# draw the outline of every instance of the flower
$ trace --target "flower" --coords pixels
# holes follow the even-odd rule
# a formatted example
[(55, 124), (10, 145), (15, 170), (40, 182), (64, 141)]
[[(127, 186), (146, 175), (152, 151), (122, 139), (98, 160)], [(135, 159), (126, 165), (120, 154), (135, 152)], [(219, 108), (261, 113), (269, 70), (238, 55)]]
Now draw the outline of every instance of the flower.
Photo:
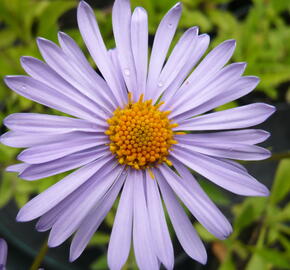
[(21, 64), (29, 76), (9, 76), (5, 78), (6, 85), (20, 95), (74, 117), (27, 113), (18, 113), (8, 116), (4, 121), (5, 125), (12, 130), (1, 137), (1, 142), (9, 146), (28, 148), (19, 154), (18, 158), (22, 163), (11, 166), (7, 170), (17, 172), (21, 178), (32, 181), (74, 169), (76, 170), (34, 198), (21, 209), (17, 217), (17, 221), (24, 222), (39, 218), (36, 227), (39, 231), (51, 230), (48, 242), (50, 247), (58, 246), (74, 234), (70, 251), (70, 261), (78, 258), (114, 203), (119, 193), (121, 193), (108, 248), (108, 264), (111, 270), (121, 269), (128, 257), (132, 238), (136, 260), (140, 269), (159, 269), (159, 261), (168, 269), (173, 269), (174, 254), (162, 203), (164, 201), (168, 214), (181, 246), (190, 257), (204, 264), (207, 259), (206, 251), (177, 197), (181, 200), (197, 220), (211, 233), (220, 239), (225, 239), (232, 231), (231, 225), (220, 211), (207, 196), (188, 169), (190, 169), (229, 191), (242, 195), (255, 196), (268, 196), (268, 189), (252, 177), (242, 165), (234, 160), (261, 160), (270, 157), (270, 151), (255, 145), (269, 138), (269, 133), (256, 129), (245, 129), (263, 122), (274, 112), (275, 108), (262, 102), (217, 112), (204, 113), (247, 94), (255, 88), (259, 81), (258, 77), (242, 76), (246, 63), (235, 63), (225, 66), (232, 55), (235, 47), (235, 40), (224, 41), (200, 61), (209, 44), (209, 35), (198, 35), (198, 27), (191, 28), (184, 33), (165, 62), (181, 13), (181, 3), (176, 4), (163, 18), (156, 32), (149, 64), (148, 59), (148, 35), (147, 12), (138, 6), (131, 15), (130, 0), (116, 0), (113, 9), (113, 30), (117, 48), (108, 51), (104, 44), (92, 9), (83, 0), (79, 5), (77, 15), (79, 28), (84, 41), (102, 76), (98, 75), (90, 65), (75, 42), (63, 32), (58, 35), (60, 46), (40, 37), (37, 41), (40, 51), (46, 63), (31, 57), (21, 57)]
[(7, 251), (8, 249), (6, 241), (4, 239), (0, 238), (0, 270), (5, 270), (6, 268), (5, 269), (7, 258)]

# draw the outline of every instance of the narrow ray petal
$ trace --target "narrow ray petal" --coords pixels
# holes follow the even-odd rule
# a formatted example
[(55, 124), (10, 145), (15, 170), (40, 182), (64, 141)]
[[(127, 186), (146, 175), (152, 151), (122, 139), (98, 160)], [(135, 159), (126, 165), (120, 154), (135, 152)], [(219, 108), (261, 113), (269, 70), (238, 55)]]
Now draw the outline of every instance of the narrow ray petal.
[(160, 169), (161, 172), (168, 183), (174, 191), (194, 216), (208, 231), (220, 239), (224, 239), (229, 236), (232, 231), (231, 225), (224, 216), (219, 210), (210, 200), (206, 195), (198, 184), (194, 179), (186, 179), (186, 181), (191, 181), (191, 187), (194, 187), (194, 189), (190, 188), (189, 189), (190, 185), (184, 181), (175, 173), (169, 168), (165, 166), (161, 166)]
[(267, 196), (269, 193), (268, 189), (254, 178), (245, 172), (246, 173), (241, 174), (241, 170), (235, 166), (231, 164), (215, 158), (207, 156), (203, 154), (184, 149), (176, 145), (171, 155), (184, 164), (205, 177), (216, 184), (234, 193), (242, 195), (253, 196)]
[(89, 5), (85, 1), (81, 1), (78, 7), (77, 14), (78, 25), (82, 36), (85, 43), (91, 55), (100, 71), (113, 92), (113, 93), (117, 100), (119, 106), (123, 105), (124, 99), (123, 101), (122, 96), (120, 90), (120, 84), (117, 79), (112, 63), (110, 59), (105, 45), (103, 40), (97, 23), (95, 17), (94, 12)]
[(270, 134), (266, 131), (258, 129), (243, 129), (245, 130), (226, 131), (207, 133), (186, 134), (186, 136), (182, 135), (176, 135), (176, 139), (192, 143), (209, 143), (207, 144), (216, 143), (235, 143), (250, 144), (250, 145), (259, 143), (263, 142), (269, 138)]
[(192, 27), (186, 31), (180, 39), (170, 55), (162, 71), (158, 80), (159, 81), (153, 93), (153, 97), (159, 97), (170, 84), (177, 79), (177, 77), (181, 71), (187, 63), (196, 46), (197, 39), (198, 33), (198, 27)]
[(102, 137), (100, 133), (73, 132), (67, 133), (61, 134), (63, 133), (55, 133), (57, 134), (49, 133), (34, 133), (14, 131), (9, 131), (1, 136), (0, 139), (1, 143), (12, 147), (21, 147), (19, 148), (28, 147), (34, 147), (42, 145), (46, 145), (52, 143), (57, 143), (60, 141), (66, 141), (72, 139), (72, 140), (77, 138), (86, 137), (87, 134), (88, 136), (89, 137), (94, 136), (98, 138)]
[(271, 152), (264, 148), (257, 146), (253, 145), (249, 145), (238, 143), (225, 143), (221, 142), (208, 144), (209, 143), (198, 142), (200, 143), (190, 143), (181, 139), (179, 142), (179, 144), (182, 148), (187, 149), (201, 153), (211, 156), (225, 158), (240, 160), (261, 160), (269, 158), (271, 156)]
[(26, 132), (33, 133), (31, 132), (40, 133), (51, 133), (55, 134), (60, 133), (68, 133), (74, 131), (97, 132), (102, 132), (106, 130), (108, 124), (104, 124), (104, 126), (100, 126), (94, 123), (80, 119), (73, 118), (62, 116), (44, 114), (32, 113), (15, 113), (6, 117), (3, 122), (6, 127), (13, 130), (22, 132)]
[(30, 180), (30, 181), (51, 176), (77, 168), (87, 164), (101, 157), (109, 154), (107, 146), (100, 146), (102, 147), (91, 148), (77, 152), (55, 160), (44, 163), (38, 164), (34, 164), (27, 166), (20, 172), (19, 177), (20, 177), (26, 180)]
[(148, 73), (147, 88), (145, 94), (145, 99), (150, 99), (153, 93), (151, 89), (154, 89), (158, 84), (158, 79), (162, 69), (166, 56), (174, 35), (181, 15), (182, 7), (181, 3), (177, 3), (173, 8), (168, 11), (168, 12), (163, 18), (158, 27), (157, 31), (156, 31), (152, 50), (150, 60)]
[(231, 87), (223, 89), (223, 91), (219, 92), (215, 92), (213, 96), (205, 102), (175, 117), (176, 122), (180, 122), (187, 118), (193, 117), (193, 116), (204, 113), (227, 103), (235, 100), (249, 93), (256, 87), (260, 80), (254, 76), (245, 76), (238, 79)]
[(148, 172), (146, 172), (146, 184), (147, 204), (149, 216), (149, 220), (152, 233), (153, 242), (155, 247), (158, 258), (168, 270), (173, 269), (174, 263), (174, 255), (173, 248), (165, 217), (161, 199), (156, 180), (151, 178)]
[(144, 177), (141, 172), (135, 170), (132, 172), (134, 180), (134, 203), (133, 233), (134, 253), (139, 268), (142, 270), (155, 270), (159, 269), (158, 261), (155, 252), (155, 248), (152, 248), (152, 234), (149, 222), (148, 210), (146, 204), (145, 192), (144, 187)]
[[(77, 103), (76, 101), (69, 97), (44, 84), (41, 82), (29, 77), (25, 76), (7, 76), (4, 80), (7, 86), (20, 95), (24, 96), (24, 97), (49, 107), (63, 112), (77, 117), (92, 121), (98, 123), (98, 116), (93, 114), (93, 113), (83, 106)], [(101, 121), (102, 125), (105, 121)]]
[(111, 270), (117, 270), (121, 269), (127, 260), (130, 251), (132, 234), (133, 212), (133, 197), (134, 181), (133, 177), (131, 173), (129, 173), (124, 185), (124, 186), (115, 218), (114, 223), (111, 234), (108, 249), (108, 265)]
[[(90, 85), (89, 91), (89, 96), (91, 96), (98, 100), (99, 98), (104, 102), (108, 103), (109, 102), (113, 102), (113, 104), (116, 104), (116, 99), (114, 95), (108, 85), (103, 78), (95, 72), (95, 71), (91, 66), (85, 57), (83, 53), (79, 47), (72, 38), (63, 32), (59, 32), (58, 35), (59, 42), (65, 54), (69, 56), (74, 62), (76, 67), (78, 67), (78, 71), (82, 73), (82, 75), (86, 78)], [(103, 98), (106, 96), (108, 98)]]
[[(75, 134), (62, 134), (63, 139), (55, 142), (48, 143), (44, 145), (34, 146), (27, 149), (23, 151), (19, 154), (17, 158), (22, 161), (32, 164), (38, 164), (47, 162), (64, 157), (73, 153), (94, 147), (103, 145), (109, 142), (107, 136), (103, 135), (93, 134), (90, 133), (90, 135), (86, 134), (77, 133)], [(67, 135), (66, 139), (64, 135)]]
[(24, 206), (20, 210), (17, 216), (17, 221), (23, 222), (32, 220), (42, 215), (51, 209), (64, 199), (64, 198), (70, 194), (84, 183), (93, 175), (99, 170), (109, 161), (113, 158), (111, 157), (105, 157), (101, 159), (89, 164), (74, 172), (64, 178), (60, 181), (49, 188), (31, 200)]
[(136, 94), (137, 99), (142, 93), (144, 94), (145, 92), (147, 76), (148, 54), (148, 17), (147, 12), (143, 8), (137, 7), (134, 11), (132, 16), (131, 27), (131, 40), (132, 48), (136, 70), (137, 88), (133, 90), (133, 98)]
[[(92, 179), (90, 179), (86, 181), (62, 200), (55, 206), (48, 211), (43, 215), (41, 216), (36, 225), (36, 229), (41, 232), (46, 231), (52, 228), (52, 227), (56, 222), (63, 214), (66, 210), (72, 203), (80, 198), (89, 186), (91, 186), (92, 182), (94, 182), (94, 179), (90, 178)], [(100, 170), (98, 170), (99, 175), (104, 175), (110, 172), (116, 165), (115, 160), (111, 159)]]
[(275, 107), (267, 104), (261, 103), (255, 103), (243, 106), (218, 112), (211, 113), (186, 120), (182, 121), (176, 130), (209, 130), (232, 129), (246, 128), (262, 123), (275, 112)]
[(233, 53), (235, 48), (235, 44), (236, 44), (234, 40), (227, 40), (219, 45), (215, 48), (207, 55), (186, 80), (178, 91), (175, 97), (177, 101), (187, 93), (190, 93), (192, 88), (195, 89), (197, 85), (205, 85), (207, 82), (212, 80), (213, 76), (215, 76), (218, 71), (228, 62), (231, 57)]
[(163, 96), (162, 95), (162, 100), (166, 101), (166, 103), (161, 107), (165, 110), (168, 110), (176, 100), (174, 97), (177, 92), (179, 91), (180, 87), (194, 67), (198, 62), (205, 52), (209, 45), (210, 39), (209, 35), (205, 34), (204, 34), (197, 36), (196, 44), (193, 51), (191, 55), (184, 66), (180, 71), (173, 82), (172, 83), (166, 90)]
[(77, 259), (85, 249), (94, 233), (99, 227), (111, 208), (124, 182), (126, 175), (122, 175), (116, 181), (111, 188), (105, 195), (102, 199), (89, 213), (86, 217), (81, 224), (72, 241), (70, 249), (70, 260), (71, 262)]
[(244, 63), (234, 63), (229, 65), (224, 68), (214, 76), (212, 76), (212, 81), (206, 85), (200, 84), (198, 82), (179, 99), (174, 105), (172, 109), (173, 111), (170, 116), (174, 118), (179, 115), (196, 107), (206, 102), (218, 94), (223, 92), (227, 89), (231, 87), (240, 77), (245, 70), (246, 64)]
[[(98, 111), (101, 118), (108, 114), (111, 104), (97, 95), (91, 95), (91, 88), (96, 88), (84, 82), (83, 83), (82, 78), (76, 70), (76, 67), (73, 67), (66, 58), (64, 54), (58, 46), (47, 40), (39, 38), (38, 43), (44, 58), (48, 64), (45, 63), (33, 57), (21, 57), (21, 63), (23, 68), (30, 76), (38, 80), (59, 92), (69, 97), (72, 97), (81, 104), (88, 108), (93, 112)], [(68, 68), (63, 66), (63, 62), (70, 67)], [(93, 93), (98, 93), (98, 91), (93, 91)]]
[(7, 172), (15, 172), (20, 173), (29, 166), (29, 164), (23, 163), (18, 163), (20, 164), (16, 164), (8, 166), (6, 169)]
[(129, 0), (116, 0), (114, 3), (112, 13), (112, 20), (114, 36), (118, 53), (119, 62), (122, 70), (123, 76), (127, 86), (128, 92), (134, 92), (137, 87), (137, 80), (136, 71), (133, 54), (131, 43), (131, 9)]
[(74, 201), (62, 214), (62, 215), (56, 222), (53, 226), (49, 235), (48, 244), (51, 248), (59, 245), (62, 243), (75, 232), (81, 223), (88, 214), (93, 208), (94, 206), (98, 204), (100, 200), (109, 189), (122, 172), (123, 168), (120, 166), (115, 168), (110, 172), (106, 175), (101, 174), (101, 175), (96, 174), (91, 181), (92, 183), (87, 189), (78, 200)]
[[(6, 241), (4, 239), (0, 238), (0, 265), (1, 269), (4, 269), (5, 270), (6, 260), (7, 262), (7, 257), (8, 247)], [(5, 268), (2, 268), (3, 267)]]
[(187, 254), (192, 258), (204, 264), (205, 264), (207, 260), (207, 256), (205, 248), (203, 244), (189, 219), (184, 210), (179, 203), (173, 191), (164, 178), (161, 173), (158, 176), (158, 183), (161, 190), (164, 201), (170, 218), (176, 234), (179, 241), (182, 247)]

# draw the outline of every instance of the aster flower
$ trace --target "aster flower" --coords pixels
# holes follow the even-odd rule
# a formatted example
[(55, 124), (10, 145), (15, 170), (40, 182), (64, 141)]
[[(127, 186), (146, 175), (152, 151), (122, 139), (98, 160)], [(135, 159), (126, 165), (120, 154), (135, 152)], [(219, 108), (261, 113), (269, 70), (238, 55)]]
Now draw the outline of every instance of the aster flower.
[(226, 65), (234, 52), (235, 40), (228, 40), (219, 45), (201, 60), (209, 44), (209, 36), (205, 34), (198, 35), (198, 27), (189, 28), (182, 36), (166, 60), (169, 48), (175, 33), (182, 9), (181, 4), (176, 4), (162, 19), (156, 33), (150, 58), (148, 64), (148, 20), (146, 10), (137, 6), (132, 15), (129, 0), (116, 0), (113, 9), (113, 30), (116, 43), (116, 49), (107, 50), (102, 39), (93, 11), (86, 2), (80, 2), (77, 13), (78, 25), (84, 41), (102, 76), (94, 71), (77, 45), (68, 35), (62, 33), (58, 35), (60, 47), (41, 37), (36, 41), (45, 62), (29, 57), (23, 57), (20, 62), (29, 76), (9, 76), (5, 78), (6, 85), (22, 96), (72, 116), (57, 116), (33, 113), (18, 113), (8, 116), (3, 123), (12, 130), (2, 136), (1, 142), (9, 146), (27, 148), (19, 154), (18, 158), (22, 163), (10, 166), (8, 170), (18, 172), (21, 178), (32, 181), (75, 169), (72, 173), (34, 198), (21, 209), (17, 217), (17, 221), (24, 222), (39, 218), (36, 227), (39, 231), (51, 230), (48, 242), (50, 247), (58, 246), (74, 234), (70, 251), (70, 261), (78, 258), (114, 203), (119, 193), (121, 193), (108, 248), (108, 264), (111, 269), (121, 269), (128, 257), (132, 239), (136, 260), (140, 269), (158, 269), (161, 263), (168, 269), (174, 269), (174, 252), (164, 213), (163, 201), (180, 244), (189, 256), (205, 265), (207, 259), (206, 251), (191, 222), (177, 198), (179, 198), (197, 220), (211, 233), (220, 239), (225, 239), (232, 231), (232, 227), (225, 217), (207, 196), (189, 170), (190, 169), (218, 185), (236, 194), (252, 196), (268, 196), (268, 189), (252, 177), (242, 165), (234, 160), (261, 160), (270, 157), (270, 151), (255, 145), (266, 140), (270, 134), (262, 130), (248, 128), (263, 122), (274, 112), (274, 108), (268, 104), (257, 103), (217, 112), (208, 112), (217, 107), (252, 92), (260, 80), (255, 76), (242, 76), (246, 66), (245, 62)]
[(8, 249), (6, 241), (4, 239), (0, 238), (0, 270), (5, 270), (6, 268), (5, 269), (7, 258), (7, 251)]

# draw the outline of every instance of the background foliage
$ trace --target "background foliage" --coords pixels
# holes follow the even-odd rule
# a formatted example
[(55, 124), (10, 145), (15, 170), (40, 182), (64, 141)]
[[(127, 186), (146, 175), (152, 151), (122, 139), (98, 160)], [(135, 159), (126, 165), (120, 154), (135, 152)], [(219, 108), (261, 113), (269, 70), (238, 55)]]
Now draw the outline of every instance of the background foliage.
[[(249, 64), (245, 73), (261, 77), (261, 82), (253, 93), (237, 101), (225, 105), (217, 109), (223, 109), (259, 100), (274, 104), (283, 109), (289, 120), (290, 83), (290, 1), (284, 0), (204, 0), (182, 0), (184, 10), (177, 34), (178, 38), (185, 29), (198, 24), (201, 33), (208, 32), (212, 38), (211, 48), (224, 40), (232, 38), (237, 40), (237, 47), (232, 61), (245, 61)], [(234, 233), (225, 241), (219, 241), (203, 229), (199, 224), (195, 225), (202, 238), (206, 242), (209, 255), (208, 265), (204, 267), (191, 261), (181, 252), (173, 235), (177, 251), (176, 269), (210, 269), (229, 270), (240, 269), (253, 270), (276, 269), (290, 269), (290, 205), (289, 201), (290, 181), (290, 168), (289, 137), (281, 148), (273, 140), (266, 145), (274, 150), (274, 156), (270, 160), (256, 163), (250, 167), (254, 174), (259, 178), (259, 168), (271, 166), (278, 169), (269, 176), (268, 185), (271, 189), (271, 196), (267, 198), (250, 198), (239, 200), (202, 180), (202, 184), (211, 198), (226, 212), (234, 227)], [(22, 55), (40, 57), (34, 38), (41, 36), (57, 42), (57, 31), (64, 31), (73, 36), (81, 47), (85, 49), (76, 25), (76, 11), (77, 1), (69, 0), (0, 0), (0, 77), (10, 74), (23, 74), (19, 60)], [(20, 207), (26, 203), (30, 197), (42, 191), (55, 182), (63, 176), (51, 177), (41, 181), (29, 182), (18, 179), (15, 174), (5, 172), (5, 167), (16, 162), (17, 150), (0, 145), (0, 208), (6, 206), (10, 201)], [(8, 89), (1, 80), (0, 85), (0, 122), (9, 114), (16, 112), (32, 112), (49, 113), (51, 110), (17, 95)], [(112, 225), (114, 213), (112, 211), (106, 219), (106, 223), (91, 241), (91, 249), (96, 252), (95, 260), (88, 259), (90, 265), (88, 269), (107, 269), (105, 249), (108, 242), (110, 229)], [(132, 0), (133, 6), (143, 5), (148, 11), (150, 38), (151, 44), (158, 23), (167, 10), (177, 1), (173, 0)], [(94, 0), (89, 2), (94, 6), (100, 27), (108, 48), (114, 47), (111, 24), (111, 11), (112, 1)], [(289, 121), (278, 123), (278, 117), (272, 126), (282, 130), (282, 124), (289, 135)], [(136, 269), (133, 254), (124, 269)], [(6, 132), (3, 125), (2, 132)]]

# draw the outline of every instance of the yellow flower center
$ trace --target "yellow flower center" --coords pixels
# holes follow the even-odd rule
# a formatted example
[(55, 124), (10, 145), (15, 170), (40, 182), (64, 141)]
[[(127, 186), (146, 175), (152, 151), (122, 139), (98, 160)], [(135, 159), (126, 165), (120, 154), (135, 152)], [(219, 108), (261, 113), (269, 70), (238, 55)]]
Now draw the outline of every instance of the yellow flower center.
[(163, 104), (153, 105), (151, 100), (143, 101), (143, 95), (141, 95), (139, 101), (133, 103), (131, 93), (129, 93), (129, 102), (123, 109), (117, 108), (114, 112), (112, 117), (107, 120), (109, 127), (105, 132), (109, 137), (111, 141), (109, 145), (111, 152), (115, 154), (120, 164), (125, 164), (137, 169), (143, 169), (153, 167), (165, 161), (168, 165), (172, 165), (170, 161), (167, 159), (171, 146), (177, 143), (174, 139), (174, 133), (171, 129), (179, 125), (170, 122), (172, 121), (167, 118), (171, 111), (162, 111), (158, 108)]

